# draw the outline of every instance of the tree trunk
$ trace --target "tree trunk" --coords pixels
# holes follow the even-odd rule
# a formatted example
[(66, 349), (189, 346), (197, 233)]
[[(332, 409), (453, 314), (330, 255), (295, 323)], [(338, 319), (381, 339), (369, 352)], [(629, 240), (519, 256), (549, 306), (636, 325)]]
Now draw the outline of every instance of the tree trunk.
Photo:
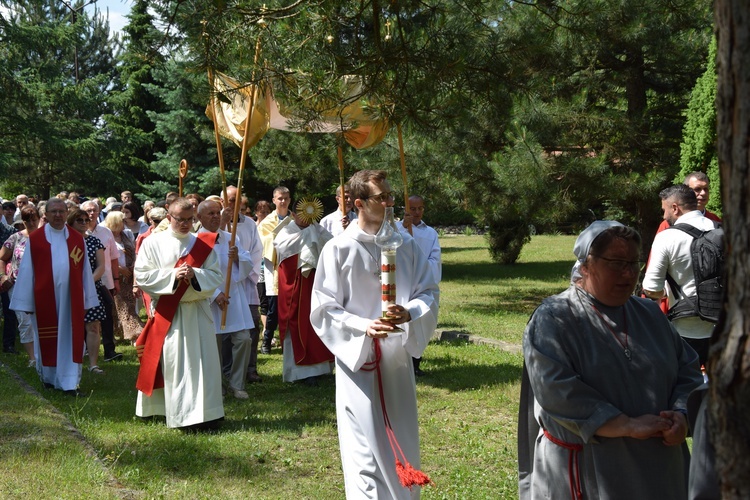
[(750, 0), (715, 0), (715, 20), (718, 39), (717, 69), (718, 73), (717, 114), (718, 149), (726, 238), (725, 304), (724, 311), (714, 334), (710, 366), (710, 417), (712, 435), (716, 449), (716, 464), (722, 487), (722, 498), (750, 499), (750, 382), (750, 250), (750, 182), (750, 72)]

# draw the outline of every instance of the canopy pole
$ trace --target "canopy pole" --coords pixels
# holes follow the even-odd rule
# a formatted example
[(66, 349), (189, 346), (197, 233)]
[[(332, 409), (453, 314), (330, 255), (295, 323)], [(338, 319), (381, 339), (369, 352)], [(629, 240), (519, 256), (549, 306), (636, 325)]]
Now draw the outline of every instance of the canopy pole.
[(340, 199), (340, 209), (342, 213), (342, 217), (345, 217), (347, 215), (346, 208), (346, 204), (344, 184), (344, 169), (343, 154), (340, 142), (337, 147), (338, 161), (339, 172), (340, 182), (340, 190), (341, 194)]
[[(401, 124), (397, 122), (397, 128), (399, 148), (401, 171), (402, 175), (403, 187), (405, 214), (409, 214), (410, 210), (409, 202), (407, 178), (404, 149), (402, 131)], [(409, 225), (409, 233), (413, 235), (412, 227)]]
[[(241, 206), (242, 180), (246, 164), (251, 125), (251, 120), (255, 105), (258, 88), (258, 84), (254, 84), (252, 89), (245, 122), (245, 127), (242, 145), (235, 203), (233, 212), (231, 236), (229, 245), (234, 247), (236, 239), (236, 229), (240, 206)], [(232, 266), (231, 260), (227, 266), (225, 287), (224, 294), (228, 302), (230, 297), (229, 293), (231, 284)], [(254, 67), (257, 66), (261, 44), (261, 39), (259, 34), (256, 43), (254, 59)], [(221, 330), (225, 330), (228, 307), (226, 306), (222, 309)], [(253, 71), (253, 82), (255, 78), (254, 69)]]
[(213, 70), (209, 66), (208, 73), (209, 85), (212, 121), (214, 128), (214, 133), (217, 149), (218, 160), (222, 186), (222, 197), (224, 201), (224, 206), (228, 206), (228, 201), (226, 177), (222, 144), (216, 118), (216, 102)]

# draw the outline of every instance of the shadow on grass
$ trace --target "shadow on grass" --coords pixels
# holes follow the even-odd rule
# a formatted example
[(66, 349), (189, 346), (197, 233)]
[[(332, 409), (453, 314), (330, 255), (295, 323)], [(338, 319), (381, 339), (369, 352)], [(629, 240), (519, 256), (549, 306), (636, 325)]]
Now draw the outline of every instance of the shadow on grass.
[(474, 345), (464, 340), (454, 340), (450, 341), (440, 341), (429, 344), (441, 348), (429, 350), (424, 358), (422, 365), (425, 375), (417, 379), (418, 385), (428, 385), (449, 390), (454, 392), (472, 390), (482, 387), (516, 383), (522, 378), (522, 368), (520, 362), (514, 363), (503, 362), (501, 357), (485, 356), (481, 358), (497, 362), (477, 363), (468, 363), (464, 361), (462, 355), (452, 352), (454, 348), (460, 348)]
[(484, 251), (489, 252), (487, 246), (481, 246), (461, 247), (441, 247), (441, 253), (446, 254), (458, 253), (463, 252), (480, 251)]
[[(335, 439), (335, 382), (332, 376), (321, 377), (318, 387), (283, 383), (280, 375), (265, 375), (270, 372), (279, 373), (280, 355), (259, 356), (259, 370), (264, 378), (263, 383), (248, 385), (249, 400), (236, 400), (230, 395), (225, 398), (225, 420), (218, 431), (192, 434), (166, 428), (163, 417), (144, 422), (134, 416), (136, 393), (134, 386), (138, 365), (132, 353), (128, 352), (123, 362), (105, 364), (106, 375), (96, 376), (84, 371), (80, 388), (91, 395), (86, 398), (74, 398), (55, 391), (43, 389), (34, 371), (25, 367), (20, 356), (13, 361), (13, 369), (55, 406), (63, 411), (77, 427), (82, 428), (105, 462), (111, 463), (126, 482), (136, 488), (141, 481), (135, 476), (129, 481), (129, 474), (154, 474), (173, 484), (178, 480), (201, 481), (210, 469), (211, 477), (262, 482), (283, 469), (289, 474), (314, 475), (316, 465), (308, 463), (287, 463), (284, 446), (310, 447), (321, 441), (317, 451), (337, 458), (330, 461), (335, 469), (338, 453), (330, 438)], [(459, 342), (437, 342), (438, 349), (430, 350), (425, 365), (428, 375), (419, 379), (418, 384), (444, 388), (451, 391), (467, 391), (484, 386), (514, 383), (521, 377), (521, 368), (491, 353), (475, 357), (474, 346)], [(44, 427), (37, 423), (37, 432), (46, 432)], [(112, 429), (102, 433), (101, 428), (108, 426)]]
[(519, 263), (512, 265), (507, 265), (484, 263), (444, 264), (442, 270), (442, 281), (480, 280), (497, 279), (497, 280), (522, 278), (526, 280), (536, 280), (554, 282), (559, 281), (561, 276), (569, 275), (572, 265), (572, 261), (556, 261), (552, 262), (539, 262)]
[[(250, 400), (237, 400), (229, 393), (224, 399), (226, 418), (219, 432), (232, 432), (243, 429), (258, 431), (273, 429), (284, 429), (293, 432), (298, 431), (311, 423), (335, 422), (335, 410), (334, 403), (335, 383), (332, 375), (319, 378), (318, 386), (312, 387), (297, 383), (283, 383), (280, 375), (263, 375), (264, 383), (250, 384), (246, 387)], [(8, 365), (46, 399), (74, 420), (78, 418), (91, 420), (101, 419), (114, 423), (145, 423), (135, 416), (137, 392), (135, 386), (138, 370), (138, 362), (126, 354), (123, 361), (101, 365), (105, 371), (105, 375), (93, 375), (84, 369), (79, 389), (85, 396), (73, 397), (56, 390), (44, 388), (34, 370), (23, 366), (23, 362), (12, 362)], [(258, 360), (259, 371), (263, 374), (263, 366), (272, 360), (263, 355)], [(154, 421), (163, 425), (163, 419)]]
[[(475, 301), (469, 300), (464, 301), (460, 306), (456, 306), (459, 311), (464, 310), (472, 311), (475, 314), (490, 316), (503, 315), (509, 313), (513, 313), (525, 315), (530, 315), (543, 300), (552, 294), (549, 289), (529, 288), (522, 289), (512, 289), (505, 291), (485, 293)], [(459, 329), (466, 325), (452, 325), (440, 323), (441, 328), (455, 327)]]

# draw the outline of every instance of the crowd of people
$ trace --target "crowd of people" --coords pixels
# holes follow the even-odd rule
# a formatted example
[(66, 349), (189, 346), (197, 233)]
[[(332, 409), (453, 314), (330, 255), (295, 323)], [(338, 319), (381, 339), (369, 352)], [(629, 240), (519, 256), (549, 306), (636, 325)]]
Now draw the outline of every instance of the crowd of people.
[(4, 204), (1, 223), (0, 280), (5, 318), (4, 351), (15, 352), (17, 336), (45, 387), (78, 396), (85, 356), (91, 376), (107, 376), (100, 364), (121, 360), (116, 343), (133, 343), (139, 362), (135, 414), (144, 418), (163, 416), (168, 427), (195, 430), (216, 428), (224, 417), (223, 398), (248, 399), (247, 384), (263, 382), (257, 370), (257, 357), (280, 345), (283, 356), (283, 381), (316, 386), (320, 377), (335, 372), (342, 461), (348, 495), (413, 499), (424, 481), (405, 482), (398, 471), (405, 467), (414, 472), (420, 464), (416, 403), (415, 375), (422, 374), (418, 362), (437, 324), (440, 253), (435, 232), (420, 220), (425, 202), (419, 197), (413, 198), (418, 210), (406, 214), (401, 228), (405, 242), (399, 251), (396, 279), (399, 289), (397, 303), (381, 312), (380, 253), (373, 239), (394, 199), (383, 171), (361, 171), (335, 193), (339, 207), (322, 220), (293, 210), (290, 189), (280, 186), (273, 191), (271, 202), (259, 200), (251, 211), (246, 198), (230, 185), (222, 195), (167, 194), (164, 200), (139, 204), (128, 190), (117, 200), (84, 199), (77, 193), (61, 193), (48, 201), (36, 201), (23, 194)]
[[(118, 360), (114, 335), (134, 344), (140, 361), (136, 414), (141, 417), (164, 416), (168, 427), (191, 429), (215, 428), (224, 417), (223, 397), (249, 398), (245, 385), (263, 381), (257, 370), (257, 353), (270, 354), (279, 328), (284, 381), (316, 385), (318, 378), (335, 372), (337, 421), (346, 493), (349, 498), (416, 498), (429, 479), (417, 470), (420, 465), (415, 376), (421, 374), (420, 359), (437, 325), (441, 263), (437, 233), (423, 222), (424, 198), (413, 195), (398, 229), (403, 239), (394, 264), (383, 262), (375, 239), (395, 201), (385, 171), (361, 170), (335, 192), (339, 208), (319, 221), (304, 211), (294, 212), (290, 190), (282, 185), (273, 190), (271, 203), (259, 201), (252, 212), (233, 185), (221, 196), (167, 194), (165, 200), (140, 207), (128, 191), (104, 204), (69, 193), (35, 205), (25, 194), (3, 204), (0, 289), (4, 308), (4, 351), (14, 352), (17, 336), (45, 386), (77, 395), (85, 352), (92, 377), (105, 375), (98, 363), (101, 342), (105, 363)], [(643, 297), (633, 294), (643, 269), (640, 234), (616, 221), (595, 221), (579, 234), (573, 249), (576, 259), (568, 289), (543, 301), (530, 318), (523, 338), (524, 368), (519, 415), (519, 491), (521, 498), (717, 498), (718, 491), (705, 415), (705, 365), (709, 362), (708, 341), (716, 320), (703, 310), (702, 274), (707, 264), (696, 261), (695, 243), (709, 233), (722, 235), (719, 218), (707, 211), (708, 178), (697, 171), (660, 193), (664, 222), (653, 244), (642, 283)], [(396, 302), (384, 307), (381, 273), (395, 273)], [(685, 438), (695, 436), (693, 466)], [(144, 307), (148, 321), (144, 324), (139, 313)]]

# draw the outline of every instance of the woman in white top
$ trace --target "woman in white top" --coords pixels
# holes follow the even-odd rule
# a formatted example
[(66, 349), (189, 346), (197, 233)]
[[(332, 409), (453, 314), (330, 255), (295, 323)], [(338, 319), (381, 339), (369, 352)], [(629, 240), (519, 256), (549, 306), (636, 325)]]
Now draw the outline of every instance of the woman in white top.
[(113, 211), (108, 214), (103, 224), (110, 229), (114, 237), (119, 252), (118, 259), (119, 269), (120, 291), (114, 298), (116, 315), (119, 320), (119, 325), (122, 329), (123, 338), (134, 342), (140, 334), (144, 325), (135, 309), (135, 297), (133, 293), (133, 270), (135, 259), (135, 243), (131, 232), (125, 230), (124, 217), (124, 212)]

